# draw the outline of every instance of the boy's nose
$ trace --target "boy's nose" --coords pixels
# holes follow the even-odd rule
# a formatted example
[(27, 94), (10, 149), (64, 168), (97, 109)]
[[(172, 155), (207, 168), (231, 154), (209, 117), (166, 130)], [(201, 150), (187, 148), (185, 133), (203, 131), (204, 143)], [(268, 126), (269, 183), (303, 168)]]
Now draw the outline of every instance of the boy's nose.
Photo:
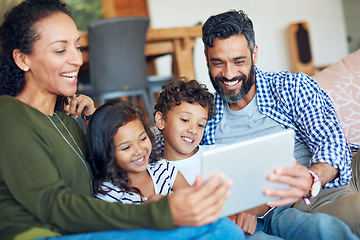
[(197, 132), (196, 124), (191, 124), (188, 129), (188, 133), (189, 132), (195, 135)]

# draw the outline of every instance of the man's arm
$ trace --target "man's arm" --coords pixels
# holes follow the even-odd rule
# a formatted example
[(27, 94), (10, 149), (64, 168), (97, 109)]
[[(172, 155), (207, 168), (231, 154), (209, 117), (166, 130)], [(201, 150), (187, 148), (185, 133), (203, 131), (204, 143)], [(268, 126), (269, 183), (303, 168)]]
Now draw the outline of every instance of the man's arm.
[(321, 186), (322, 186), (329, 182), (333, 180), (338, 176), (339, 172), (339, 170), (330, 165), (326, 163), (320, 162), (318, 162), (311, 165), (309, 169), (316, 173), (319, 177), (320, 178)]

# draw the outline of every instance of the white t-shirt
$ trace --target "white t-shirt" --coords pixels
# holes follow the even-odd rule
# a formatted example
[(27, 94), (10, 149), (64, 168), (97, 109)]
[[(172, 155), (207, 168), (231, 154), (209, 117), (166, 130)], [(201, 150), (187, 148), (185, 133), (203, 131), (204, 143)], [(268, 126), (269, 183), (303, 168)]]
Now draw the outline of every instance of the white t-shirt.
[[(165, 196), (172, 192), (172, 188), (175, 181), (178, 170), (173, 163), (163, 159), (162, 160), (152, 163), (148, 165), (147, 169), (152, 179), (154, 185), (155, 193), (160, 194)], [(97, 193), (95, 197), (102, 200), (110, 202), (120, 202), (124, 204), (141, 204), (141, 198), (138, 194), (131, 192), (127, 192), (122, 189), (120, 189), (109, 182), (104, 182), (102, 185), (104, 189), (111, 189), (105, 195)], [(148, 199), (144, 196), (143, 200), (145, 201)]]
[(182, 174), (190, 185), (193, 185), (196, 179), (196, 176), (201, 174), (201, 156), (202, 152), (210, 147), (218, 146), (216, 145), (199, 145), (199, 148), (197, 152), (192, 156), (186, 159), (173, 161), (170, 161)]

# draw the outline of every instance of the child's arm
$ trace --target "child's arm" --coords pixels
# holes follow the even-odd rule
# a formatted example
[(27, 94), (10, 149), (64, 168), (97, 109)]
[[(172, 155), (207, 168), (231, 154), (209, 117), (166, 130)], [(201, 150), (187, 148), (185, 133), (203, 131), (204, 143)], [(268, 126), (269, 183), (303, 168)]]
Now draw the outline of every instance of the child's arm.
[[(183, 175), (178, 171), (176, 178), (174, 182), (172, 190), (175, 191), (178, 189), (183, 188), (190, 187), (190, 186)], [(144, 202), (147, 203), (153, 201), (157, 201), (164, 197), (163, 195), (159, 194), (155, 194), (151, 196)]]
[(158, 194), (153, 194), (155, 195), (151, 195), (144, 203), (146, 203), (154, 201), (158, 201), (164, 197), (164, 195)]
[[(181, 171), (177, 171), (177, 174), (174, 183), (172, 187), (172, 190), (175, 191), (178, 189), (182, 188), (186, 188), (190, 187), (190, 186), (183, 175), (179, 172)], [(153, 194), (155, 195), (151, 195), (145, 202), (146, 203), (153, 201), (157, 201), (164, 197), (163, 195), (159, 194)]]
[(178, 172), (176, 178), (173, 185), (173, 191), (177, 191), (175, 190), (182, 188), (190, 187), (190, 186), (186, 180), (185, 178), (179, 170)]

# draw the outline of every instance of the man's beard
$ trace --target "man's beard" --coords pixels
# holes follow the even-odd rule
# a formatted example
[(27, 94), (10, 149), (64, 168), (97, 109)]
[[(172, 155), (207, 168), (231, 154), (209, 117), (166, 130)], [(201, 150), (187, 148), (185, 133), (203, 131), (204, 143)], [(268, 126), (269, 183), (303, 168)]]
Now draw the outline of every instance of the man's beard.
[[(252, 65), (248, 76), (241, 74), (229, 80), (224, 77), (219, 76), (214, 79), (212, 78), (209, 68), (209, 75), (213, 86), (216, 91), (221, 97), (224, 101), (231, 104), (231, 103), (235, 103), (239, 101), (245, 97), (255, 83), (255, 68), (253, 63)], [(240, 90), (236, 89), (229, 90), (225, 90), (221, 85), (220, 82), (232, 81), (236, 81), (239, 80), (243, 82), (241, 87)], [(238, 93), (236, 92), (239, 91)]]

